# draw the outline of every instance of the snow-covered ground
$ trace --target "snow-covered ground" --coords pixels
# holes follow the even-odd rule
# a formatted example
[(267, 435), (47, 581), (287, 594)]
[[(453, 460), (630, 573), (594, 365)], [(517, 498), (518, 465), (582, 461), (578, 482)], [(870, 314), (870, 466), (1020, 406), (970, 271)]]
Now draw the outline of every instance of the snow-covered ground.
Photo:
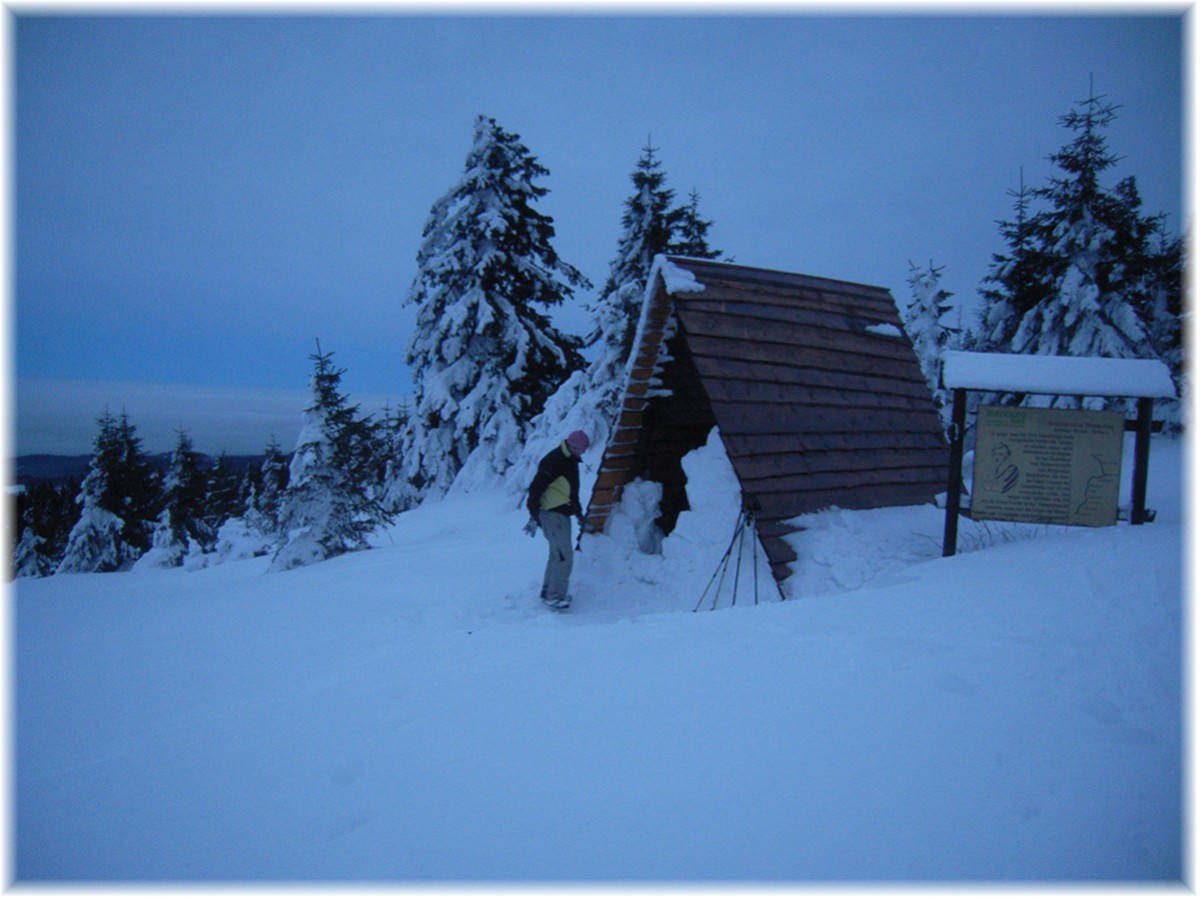
[(787, 603), (762, 576), (756, 605), (747, 555), (735, 607), (728, 590), (693, 613), (733, 533), (737, 497), (723, 458), (709, 447), (688, 460), (694, 506), (656, 557), (636, 551), (637, 514), (617, 518), (611, 535), (584, 539), (573, 582), (576, 605), (567, 615), (544, 610), (537, 598), (546, 543), (523, 535), (524, 513), (503, 492), (460, 493), (401, 516), (375, 549), (292, 571), (268, 574), (266, 557), (203, 569), (19, 579), (14, 590), (14, 873), (19, 882), (137, 880), (426, 883), (631, 882), (1013, 881), (1177, 880), (1184, 876), (1182, 748), (1183, 444), (1154, 439), (1148, 502), (1160, 512), (1155, 524), (1092, 530), (963, 523), (960, 556), (940, 559), (942, 512), (931, 507), (864, 512), (832, 511), (808, 518)]

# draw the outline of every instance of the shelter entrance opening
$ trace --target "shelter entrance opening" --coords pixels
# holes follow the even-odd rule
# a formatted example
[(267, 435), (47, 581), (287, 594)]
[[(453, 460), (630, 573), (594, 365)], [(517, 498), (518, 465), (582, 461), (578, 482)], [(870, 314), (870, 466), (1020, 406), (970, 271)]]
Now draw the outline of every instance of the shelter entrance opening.
[(658, 378), (662, 385), (652, 388), (644, 409), (632, 469), (635, 478), (656, 482), (663, 487), (659, 518), (655, 522), (664, 537), (672, 533), (681, 513), (691, 508), (687, 492), (687, 478), (681, 462), (688, 453), (703, 446), (716, 421), (709, 399), (701, 383), (684, 336), (677, 330), (666, 342), (662, 368)]

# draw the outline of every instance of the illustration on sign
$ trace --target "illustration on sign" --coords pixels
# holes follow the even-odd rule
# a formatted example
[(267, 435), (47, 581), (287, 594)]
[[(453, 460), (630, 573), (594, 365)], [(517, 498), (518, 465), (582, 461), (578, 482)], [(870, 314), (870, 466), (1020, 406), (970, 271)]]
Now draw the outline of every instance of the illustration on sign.
[(973, 518), (1072, 525), (1103, 526), (1116, 523), (1125, 418), (1121, 412), (999, 407), (981, 407), (977, 423), (971, 514)]

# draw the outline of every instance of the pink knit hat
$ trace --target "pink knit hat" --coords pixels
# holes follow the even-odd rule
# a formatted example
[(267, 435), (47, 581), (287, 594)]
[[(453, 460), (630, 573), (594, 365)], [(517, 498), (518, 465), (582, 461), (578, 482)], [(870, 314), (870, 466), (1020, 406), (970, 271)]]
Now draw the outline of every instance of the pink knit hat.
[(567, 448), (577, 455), (581, 455), (590, 446), (590, 441), (586, 433), (577, 429), (571, 433), (566, 439)]

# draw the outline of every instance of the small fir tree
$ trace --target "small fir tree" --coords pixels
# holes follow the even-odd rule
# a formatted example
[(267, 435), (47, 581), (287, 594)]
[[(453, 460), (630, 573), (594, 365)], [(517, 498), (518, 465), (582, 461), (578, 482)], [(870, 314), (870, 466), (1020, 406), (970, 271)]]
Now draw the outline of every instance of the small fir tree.
[(1171, 238), (1166, 232), (1164, 223), (1160, 218), (1155, 251), (1150, 260), (1147, 276), (1146, 306), (1143, 315), (1147, 325), (1147, 335), (1154, 352), (1170, 369), (1179, 399), (1157, 401), (1155, 409), (1156, 415), (1162, 418), (1170, 432), (1177, 433), (1183, 428), (1182, 399), (1187, 389), (1183, 347), (1182, 316), (1186, 307), (1184, 293), (1186, 285), (1186, 247), (1184, 239), (1179, 237)]
[[(14, 548), (14, 570), (19, 574), (38, 574), (32, 571), (20, 572), (32, 562), (35, 569), (47, 569), (39, 574), (52, 574), (63, 556), (71, 530), (79, 520), (81, 508), (77, 499), (81, 492), (81, 479), (76, 478), (59, 485), (50, 481), (38, 481), (25, 486), (16, 496), (15, 521), (19, 524), (20, 542), (24, 544), (21, 554), (26, 557), (25, 562), (16, 564), (17, 552)], [(30, 552), (35, 554), (38, 560), (29, 557)]]
[[(206, 474), (205, 484), (204, 521), (209, 534), (215, 537), (222, 524), (231, 519), (242, 516), (246, 508), (245, 488), (246, 484), (241, 474), (237, 471), (226, 453), (222, 451)], [(211, 547), (211, 539), (206, 544), (206, 548)]]
[(1154, 248), (1147, 265), (1145, 301), (1143, 317), (1147, 324), (1147, 336), (1156, 354), (1169, 366), (1176, 378), (1181, 372), (1183, 362), (1182, 345), (1182, 317), (1185, 306), (1183, 300), (1185, 281), (1185, 246), (1182, 238), (1168, 236), (1163, 221), (1157, 222)]
[(128, 568), (149, 548), (152, 523), (157, 518), (158, 486), (154, 475), (142, 452), (140, 438), (124, 413), (119, 420), (106, 413), (98, 421), (100, 431), (95, 441), (88, 474), (82, 484), (79, 498), (81, 516), (69, 535), (63, 558), (55, 571), (61, 573), (110, 572)]
[(699, 213), (699, 193), (694, 189), (689, 195), (688, 203), (677, 211), (676, 220), (676, 236), (667, 250), (671, 254), (698, 259), (715, 259), (721, 255), (721, 251), (710, 247), (707, 235), (712, 223), (702, 218)]
[(288, 459), (273, 434), (271, 440), (264, 451), (264, 456), (259, 468), (259, 477), (248, 500), (245, 516), (247, 526), (265, 536), (278, 535), (280, 505), (289, 480)]
[(928, 267), (920, 268), (911, 263), (908, 281), (911, 291), (911, 298), (904, 315), (904, 325), (939, 411), (944, 426), (949, 424), (950, 407), (947, 390), (940, 387), (940, 366), (944, 351), (953, 347), (953, 330), (942, 321), (952, 308), (948, 301), (952, 294), (940, 287), (943, 267), (935, 267), (931, 261)]
[(280, 544), (270, 565), (273, 571), (293, 568), (369, 547), (367, 537), (376, 529), (391, 522), (393, 517), (382, 507), (369, 475), (373, 462), (373, 425), (369, 417), (359, 417), (357, 405), (351, 405), (340, 389), (343, 370), (333, 367), (330, 354), (322, 354), (318, 343), (312, 381), (313, 401), (306, 411), (305, 419), (289, 469), (288, 483), (279, 503)]
[(200, 552), (211, 544), (214, 534), (205, 521), (206, 479), (200, 467), (200, 457), (194, 450), (190, 437), (180, 428), (163, 484), (164, 506), (154, 531), (153, 544), (153, 564), (164, 567), (181, 566), (189, 552)]
[(405, 442), (410, 419), (408, 402), (402, 401), (393, 413), (390, 407), (386, 408), (380, 431), (382, 469), (381, 476), (383, 506), (391, 512), (398, 513), (406, 510), (412, 491), (404, 475)]
[(27, 516), (21, 521), (20, 538), (14, 550), (12, 560), (12, 577), (41, 577), (53, 574), (56, 564), (48, 552), (47, 541), (35, 531), (31, 516)]

